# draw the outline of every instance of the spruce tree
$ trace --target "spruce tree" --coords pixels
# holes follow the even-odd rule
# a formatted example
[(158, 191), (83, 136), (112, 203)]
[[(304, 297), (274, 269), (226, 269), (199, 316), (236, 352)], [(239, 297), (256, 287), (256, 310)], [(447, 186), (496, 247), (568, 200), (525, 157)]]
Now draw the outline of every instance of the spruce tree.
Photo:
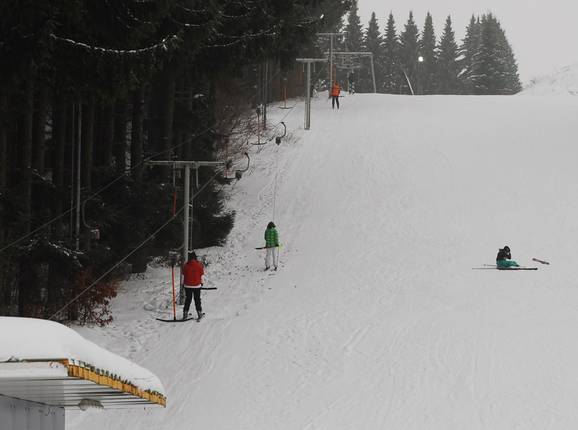
[(346, 39), (346, 45), (349, 51), (361, 51), (363, 44), (363, 34), (362, 27), (360, 19), (358, 12), (358, 0), (352, 0), (351, 6), (347, 20), (347, 24), (345, 30), (347, 32)]
[(522, 90), (522, 86), (519, 78), (518, 67), (512, 48), (503, 29), (498, 21), (495, 22), (499, 30), (498, 34), (499, 38), (498, 43), (499, 43), (498, 50), (503, 66), (502, 77), (503, 81), (502, 94), (516, 94)]
[(418, 62), (418, 94), (431, 94), (435, 92), (436, 88), (436, 65), (437, 61), (436, 48), (436, 38), (431, 14), (428, 11), (426, 18), (420, 42), (420, 56), (422, 61)]
[[(368, 24), (367, 30), (365, 34), (363, 50), (373, 54), (373, 59), (375, 72), (376, 86), (377, 88), (381, 88), (383, 84), (383, 43), (376, 17), (375, 12), (372, 12), (371, 18)], [(373, 83), (369, 59), (364, 59), (363, 67), (361, 73), (360, 92), (373, 92)]]
[(400, 53), (399, 39), (397, 35), (395, 24), (395, 20), (393, 14), (390, 12), (385, 33), (383, 45), (383, 58), (381, 67), (383, 71), (382, 80), (382, 87), (380, 88), (380, 92), (395, 94), (398, 93), (404, 84), (404, 78), (401, 69), (400, 61), (399, 57)]
[(501, 95), (514, 94), (520, 91), (521, 86), (519, 79), (517, 65), (511, 47), (508, 42), (505, 34), (499, 22), (492, 14), (484, 15), (481, 22), (481, 32), (479, 48), (473, 59), (471, 80), (474, 94), (480, 94)]
[(466, 35), (462, 42), (459, 55), (460, 57), (460, 79), (463, 94), (473, 94), (473, 77), (474, 71), (473, 69), (474, 59), (479, 49), (481, 34), (481, 24), (480, 19), (472, 15), (470, 22), (466, 30)]
[[(340, 45), (339, 50), (346, 51), (361, 51), (363, 44), (363, 34), (362, 27), (358, 11), (358, 0), (352, 0), (344, 29), (345, 35)], [(355, 63), (353, 58), (347, 56), (345, 63), (351, 63), (352, 67), (345, 72), (347, 77), (347, 85), (349, 86), (357, 84), (358, 79), (357, 77), (358, 73), (354, 73), (355, 66), (359, 66), (362, 64)], [(346, 67), (342, 63), (341, 68)]]
[(438, 62), (436, 82), (438, 86), (436, 91), (440, 94), (460, 94), (460, 78), (459, 80), (460, 67), (458, 60), (459, 53), (457, 44), (455, 40), (455, 34), (452, 27), (451, 17), (448, 16), (438, 49)]
[[(403, 31), (400, 36), (400, 53), (399, 55), (401, 67), (409, 82), (405, 85), (407, 89), (406, 93), (416, 92), (417, 67), (419, 54), (419, 31), (414, 21), (413, 12), (410, 12), (408, 20)], [(409, 84), (413, 88), (407, 88)]]

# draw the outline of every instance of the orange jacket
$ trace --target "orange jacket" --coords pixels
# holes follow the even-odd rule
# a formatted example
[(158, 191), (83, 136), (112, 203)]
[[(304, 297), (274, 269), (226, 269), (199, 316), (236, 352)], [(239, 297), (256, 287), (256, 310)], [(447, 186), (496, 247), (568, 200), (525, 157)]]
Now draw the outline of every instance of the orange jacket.
[(341, 89), (338, 83), (334, 83), (331, 89), (331, 96), (336, 97), (338, 97), (340, 94)]

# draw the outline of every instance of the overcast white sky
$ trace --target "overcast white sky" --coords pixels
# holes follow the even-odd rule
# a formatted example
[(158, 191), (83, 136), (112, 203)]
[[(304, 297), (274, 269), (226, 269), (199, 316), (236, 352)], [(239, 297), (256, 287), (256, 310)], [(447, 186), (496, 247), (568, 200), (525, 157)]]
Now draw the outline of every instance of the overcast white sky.
[(497, 16), (506, 32), (518, 61), (522, 81), (526, 83), (533, 78), (551, 73), (567, 65), (578, 63), (578, 26), (576, 22), (578, 14), (578, 0), (387, 0), (359, 0), (359, 11), (364, 28), (366, 27), (372, 11), (376, 12), (382, 32), (390, 10), (394, 13), (398, 31), (401, 31), (408, 17), (409, 10), (413, 10), (418, 26), (422, 28), (427, 10), (432, 13), (436, 27), (436, 35), (440, 38), (447, 15), (451, 14), (457, 38), (461, 41), (472, 13), (480, 14), (490, 10)]

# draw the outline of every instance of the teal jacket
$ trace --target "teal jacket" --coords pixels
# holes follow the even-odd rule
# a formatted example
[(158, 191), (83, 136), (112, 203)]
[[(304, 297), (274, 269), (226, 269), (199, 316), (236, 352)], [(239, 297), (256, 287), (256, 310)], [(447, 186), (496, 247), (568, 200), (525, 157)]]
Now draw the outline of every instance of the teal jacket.
[(276, 229), (274, 228), (270, 228), (265, 231), (264, 238), (266, 243), (266, 247), (268, 248), (273, 247), (278, 247), (279, 245), (278, 233)]

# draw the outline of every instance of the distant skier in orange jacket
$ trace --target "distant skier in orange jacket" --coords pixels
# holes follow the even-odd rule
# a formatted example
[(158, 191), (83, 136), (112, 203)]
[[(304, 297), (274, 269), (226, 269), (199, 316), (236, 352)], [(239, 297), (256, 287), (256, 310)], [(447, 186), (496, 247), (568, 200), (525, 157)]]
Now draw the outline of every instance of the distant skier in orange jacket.
[(341, 91), (341, 87), (337, 81), (334, 81), (333, 85), (332, 86), (330, 94), (332, 99), (332, 108), (334, 109), (336, 104), (338, 109), (339, 109), (339, 96)]

